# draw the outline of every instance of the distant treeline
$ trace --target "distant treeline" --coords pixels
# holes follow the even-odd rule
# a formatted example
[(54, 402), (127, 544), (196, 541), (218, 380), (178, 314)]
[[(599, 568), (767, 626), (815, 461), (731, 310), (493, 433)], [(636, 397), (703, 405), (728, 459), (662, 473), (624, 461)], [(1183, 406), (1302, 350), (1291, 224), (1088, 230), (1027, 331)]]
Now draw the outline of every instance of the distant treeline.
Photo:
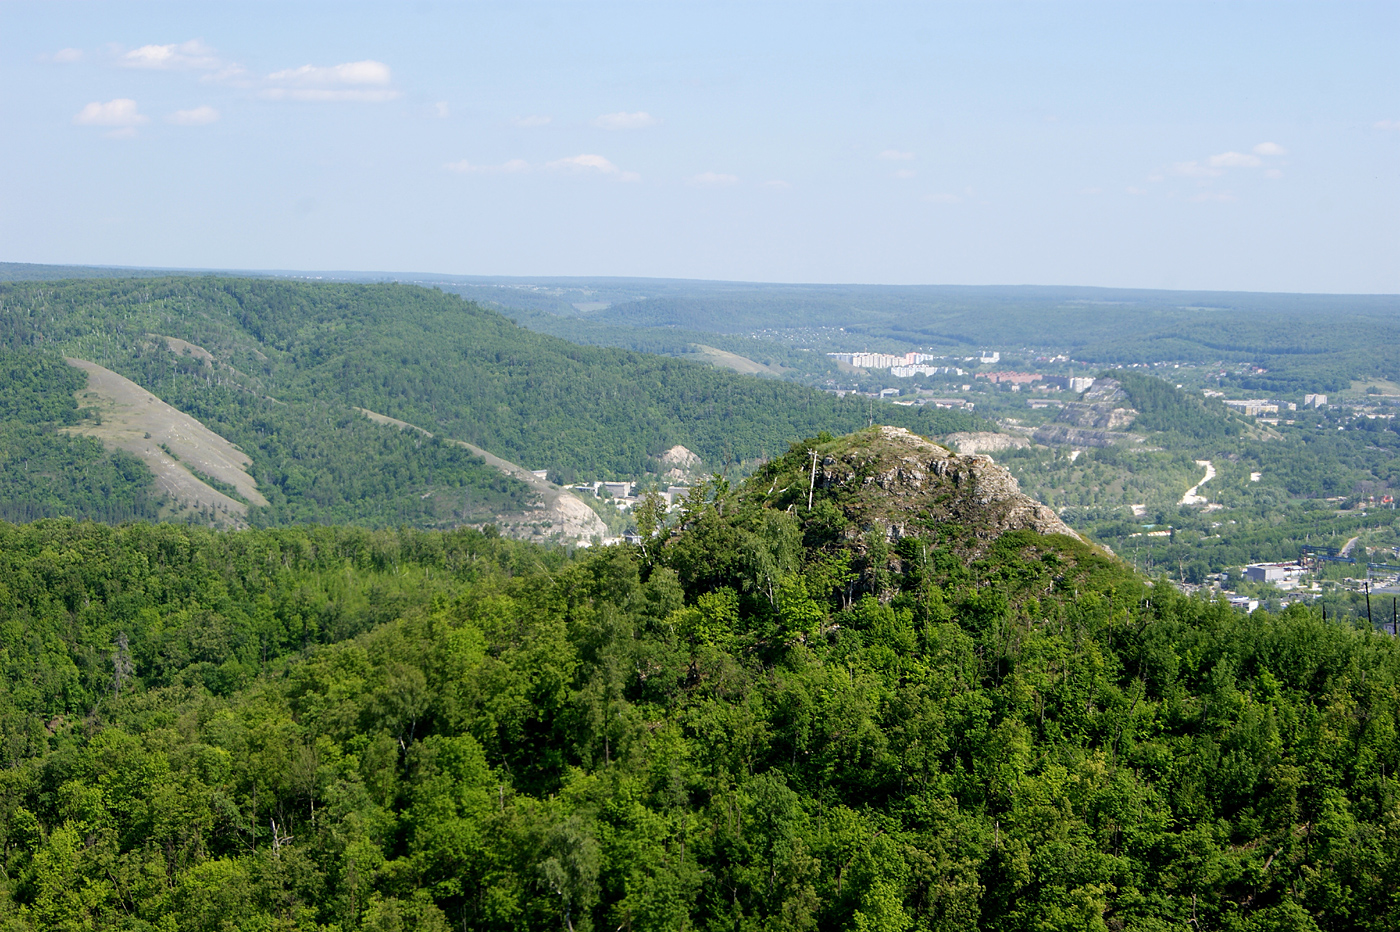
[[(966, 355), (979, 348), (1030, 347), (1064, 353), (1091, 364), (1176, 361), (1198, 364), (1248, 364), (1269, 370), (1230, 379), (1244, 389), (1280, 393), (1335, 392), (1362, 376), (1400, 377), (1399, 297), (1391, 295), (1328, 295), (1164, 291), (1061, 287), (846, 286), (573, 279), (542, 281), (540, 290), (462, 286), (475, 293), (492, 295), (508, 306), (586, 318), (590, 326), (616, 328), (608, 339), (621, 339), (625, 329), (683, 328), (692, 331), (744, 335), (763, 330), (781, 331), (790, 339), (799, 331), (817, 349), (847, 349), (861, 341), (888, 346), (923, 346)], [(597, 303), (611, 302), (607, 308), (581, 313), (550, 290), (586, 288)]]

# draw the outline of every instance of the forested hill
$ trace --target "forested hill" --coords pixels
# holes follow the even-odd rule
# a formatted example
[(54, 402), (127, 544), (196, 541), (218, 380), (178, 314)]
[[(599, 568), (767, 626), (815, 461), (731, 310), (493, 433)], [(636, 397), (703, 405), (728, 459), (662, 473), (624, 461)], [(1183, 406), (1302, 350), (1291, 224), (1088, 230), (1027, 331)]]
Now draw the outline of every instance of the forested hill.
[[(354, 285), (276, 280), (181, 277), (0, 284), (0, 346), (52, 349), (107, 365), (194, 416), (221, 425), (257, 460), (257, 440), (269, 432), (258, 422), (280, 405), (360, 406), (422, 426), (436, 433), (475, 444), (534, 469), (634, 476), (655, 468), (652, 456), (681, 443), (712, 464), (763, 458), (783, 450), (788, 438), (822, 431), (845, 432), (877, 420), (932, 434), (967, 428), (975, 422), (963, 413), (884, 406), (866, 399), (844, 399), (790, 384), (759, 380), (667, 358), (613, 349), (580, 346), (522, 329), (501, 315), (435, 290), (396, 284)], [(181, 338), (213, 353), (216, 371), (169, 351), (150, 335)]]
[(1392, 930), (1400, 926), (1400, 651), (1391, 637), (1325, 622), (1304, 606), (1248, 616), (1150, 582), (1068, 534), (1040, 533), (1010, 486), (990, 498), (994, 467), (885, 430), (799, 442), (738, 488), (708, 483), (638, 546), (564, 554), (478, 533), (303, 528), (223, 532), (138, 524), (115, 528), (56, 521), (0, 528), (0, 924), (6, 931), (104, 929), (546, 932), (550, 930), (984, 930), (988, 932)]
[(1134, 425), (1137, 429), (1169, 434), (1192, 441), (1212, 441), (1241, 436), (1248, 426), (1219, 400), (1186, 392), (1159, 378), (1123, 369), (1100, 372), (1099, 379), (1114, 379), (1121, 385), (1131, 407), (1138, 412)]

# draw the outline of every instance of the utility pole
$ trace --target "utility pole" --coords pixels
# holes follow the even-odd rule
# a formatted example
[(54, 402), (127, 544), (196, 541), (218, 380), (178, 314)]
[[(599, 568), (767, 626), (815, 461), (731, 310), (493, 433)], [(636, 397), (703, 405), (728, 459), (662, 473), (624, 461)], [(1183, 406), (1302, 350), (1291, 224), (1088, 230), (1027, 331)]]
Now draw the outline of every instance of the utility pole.
[(812, 457), (811, 476), (809, 482), (809, 489), (808, 512), (812, 507), (815, 477), (815, 469), (818, 453), (815, 449), (810, 451)]
[(1369, 579), (1364, 584), (1365, 588), (1368, 619), (1368, 623), (1373, 626), (1370, 597), (1369, 584)]

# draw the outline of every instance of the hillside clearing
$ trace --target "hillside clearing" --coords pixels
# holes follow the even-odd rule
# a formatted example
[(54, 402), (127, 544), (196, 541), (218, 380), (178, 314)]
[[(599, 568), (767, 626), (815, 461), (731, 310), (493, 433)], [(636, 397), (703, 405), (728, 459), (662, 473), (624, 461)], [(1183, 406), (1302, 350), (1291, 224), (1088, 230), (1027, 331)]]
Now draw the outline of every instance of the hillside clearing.
[(780, 376), (787, 371), (783, 367), (766, 365), (750, 358), (711, 346), (696, 343), (690, 345), (697, 351), (689, 358), (719, 367), (730, 369), (742, 374)]
[(214, 363), (214, 357), (212, 353), (203, 347), (179, 338), (157, 334), (148, 334), (153, 338), (163, 341), (169, 350), (177, 356), (190, 356), (199, 360), (204, 363), (209, 364)]
[[(179, 506), (189, 509), (210, 509), (225, 516), (221, 523), (244, 524), (249, 505), (262, 507), (269, 504), (246, 469), (252, 460), (234, 445), (192, 417), (171, 406), (128, 379), (100, 365), (82, 359), (66, 358), (67, 363), (88, 373), (87, 387), (76, 393), (80, 406), (96, 410), (98, 417), (64, 431), (94, 437), (110, 449), (121, 449), (142, 459), (154, 475), (158, 489)], [(242, 501), (214, 488), (196, 473), (233, 487)]]

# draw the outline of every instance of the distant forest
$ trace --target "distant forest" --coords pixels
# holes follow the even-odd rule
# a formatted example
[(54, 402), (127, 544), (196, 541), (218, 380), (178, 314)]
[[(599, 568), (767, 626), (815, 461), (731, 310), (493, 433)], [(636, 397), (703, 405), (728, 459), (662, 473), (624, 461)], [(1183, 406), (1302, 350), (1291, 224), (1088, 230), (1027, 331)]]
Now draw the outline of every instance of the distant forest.
[[(531, 468), (546, 468), (559, 478), (640, 478), (658, 469), (656, 455), (679, 443), (695, 451), (717, 472), (753, 463), (784, 449), (791, 438), (825, 430), (848, 431), (878, 420), (932, 435), (979, 425), (968, 413), (897, 407), (867, 399), (843, 399), (790, 383), (755, 379), (672, 358), (575, 344), (520, 328), (501, 315), (435, 290), (400, 284), (345, 284), (183, 276), (58, 282), (18, 282), (0, 285), (0, 345), (21, 370), (38, 358), (48, 404), (68, 405), (76, 383), (57, 358), (62, 354), (92, 360), (124, 375), (237, 444), (254, 459), (253, 474), (272, 504), (251, 517), (256, 523), (331, 522), (432, 527), (483, 519), (522, 506), (528, 491), (444, 440), (465, 440)], [(112, 498), (115, 516), (151, 517), (149, 482), (130, 458), (105, 458), (91, 441), (58, 435), (51, 414), (7, 414), (1, 402), (0, 458), (32, 449), (48, 458), (39, 472), (63, 477), (52, 494), (40, 494), (15, 477), (4, 497), (14, 518), (60, 514), (98, 518), (105, 513), (84, 495)], [(121, 494), (61, 490), (103, 471), (87, 465), (95, 457), (133, 475), (107, 483)], [(434, 439), (371, 424), (355, 406), (400, 418), (433, 432)], [(210, 350), (214, 361), (173, 352), (160, 337), (176, 337)], [(0, 387), (0, 397), (14, 395), (23, 385), (13, 380)]]
[(1075, 287), (800, 285), (625, 279), (442, 279), (441, 287), (499, 306), (529, 326), (624, 345), (650, 334), (702, 333), (741, 337), (771, 355), (783, 344), (826, 350), (923, 347), (966, 356), (981, 348), (1024, 348), (1061, 353), (1094, 365), (1168, 360), (1193, 363), (1246, 362), (1271, 371), (1242, 379), (1239, 387), (1260, 392), (1337, 391), (1361, 376), (1400, 377), (1400, 295), (1330, 295), (1176, 291)]

